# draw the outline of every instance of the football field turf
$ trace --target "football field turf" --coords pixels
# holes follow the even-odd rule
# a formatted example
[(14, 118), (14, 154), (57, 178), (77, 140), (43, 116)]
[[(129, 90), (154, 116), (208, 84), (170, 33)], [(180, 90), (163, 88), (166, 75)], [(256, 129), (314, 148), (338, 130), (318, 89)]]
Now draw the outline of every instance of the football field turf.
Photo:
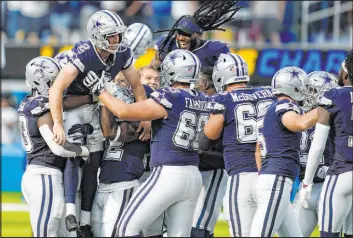
[[(32, 234), (29, 219), (29, 213), (25, 211), (8, 211), (8, 206), (5, 207), (5, 204), (15, 204), (19, 205), (23, 204), (21, 193), (2, 193), (2, 208), (1, 221), (2, 219), (1, 226), (1, 237), (30, 237)], [(215, 230), (215, 237), (229, 237), (228, 225), (226, 221), (218, 221)], [(319, 237), (318, 227), (313, 231), (312, 237)]]

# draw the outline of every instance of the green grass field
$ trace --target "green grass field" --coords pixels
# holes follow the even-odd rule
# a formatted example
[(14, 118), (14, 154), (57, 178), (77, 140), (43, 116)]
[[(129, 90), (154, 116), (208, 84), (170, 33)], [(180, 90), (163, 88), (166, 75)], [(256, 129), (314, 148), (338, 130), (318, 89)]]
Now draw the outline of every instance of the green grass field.
[[(1, 237), (31, 237), (31, 233), (32, 235), (29, 219), (29, 213), (20, 211), (5, 211), (4, 212), (2, 208), (1, 221), (2, 219), (1, 226)], [(223, 221), (218, 221), (215, 228), (215, 237), (230, 237), (227, 222)], [(2, 203), (22, 203), (21, 193), (2, 193)], [(316, 228), (311, 237), (319, 237), (319, 232), (317, 228)]]

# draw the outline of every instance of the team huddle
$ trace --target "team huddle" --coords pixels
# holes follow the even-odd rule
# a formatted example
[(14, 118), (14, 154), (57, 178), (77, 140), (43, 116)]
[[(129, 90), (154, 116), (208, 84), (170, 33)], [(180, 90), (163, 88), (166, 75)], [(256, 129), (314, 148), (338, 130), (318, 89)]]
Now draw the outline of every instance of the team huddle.
[[(219, 26), (232, 20), (239, 8), (234, 0), (216, 2), (206, 0), (193, 16), (182, 16), (169, 31), (168, 35), (160, 37), (155, 46), (155, 57), (149, 65), (136, 70), (133, 64), (152, 44), (152, 32), (145, 24), (135, 23), (127, 27), (116, 13), (106, 10), (95, 12), (87, 22), (88, 39), (75, 44), (71, 50), (60, 53), (53, 58), (40, 56), (33, 59), (26, 66), (26, 84), (33, 90), (21, 103), (18, 110), (22, 139), (27, 155), (27, 167), (22, 179), (22, 192), (29, 206), (31, 227), (34, 237), (111, 237), (132, 236), (155, 237), (213, 237), (215, 224), (223, 207), (231, 237), (271, 237), (275, 234), (281, 237), (309, 237), (318, 224), (321, 237), (353, 237), (352, 203), (353, 149), (353, 94), (352, 90), (353, 70), (353, 50), (349, 53), (338, 71), (339, 77), (324, 71), (306, 72), (297, 67), (290, 66), (280, 69), (273, 77), (271, 86), (253, 87), (249, 75), (247, 62), (239, 55), (231, 53), (227, 43), (202, 39), (203, 31), (220, 30)], [(300, 181), (299, 189), (292, 186), (296, 179)]]

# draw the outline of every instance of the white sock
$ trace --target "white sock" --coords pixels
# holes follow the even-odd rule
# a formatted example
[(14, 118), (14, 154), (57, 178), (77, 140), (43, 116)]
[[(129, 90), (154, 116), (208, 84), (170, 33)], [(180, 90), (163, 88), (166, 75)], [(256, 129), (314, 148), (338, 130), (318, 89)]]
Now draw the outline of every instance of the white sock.
[(66, 203), (66, 216), (70, 215), (70, 214), (76, 217), (76, 205), (72, 203)]
[(82, 210), (81, 209), (80, 225), (80, 226), (84, 226), (88, 224), (88, 225), (92, 224), (90, 222), (91, 216), (91, 212), (86, 211)]

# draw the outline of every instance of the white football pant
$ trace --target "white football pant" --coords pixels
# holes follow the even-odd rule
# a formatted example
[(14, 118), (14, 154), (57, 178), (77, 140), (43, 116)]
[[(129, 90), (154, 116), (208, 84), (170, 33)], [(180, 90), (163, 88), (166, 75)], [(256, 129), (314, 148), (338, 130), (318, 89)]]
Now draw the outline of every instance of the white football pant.
[(118, 223), (117, 230), (119, 236), (136, 236), (153, 222), (166, 210), (167, 221), (168, 237), (189, 237), (191, 232), (193, 216), (195, 211), (197, 200), (201, 190), (202, 182), (201, 175), (197, 166), (159, 166), (154, 168), (150, 176), (138, 189), (131, 199)]
[(253, 185), (253, 194), (257, 207), (252, 223), (250, 233), (250, 237), (271, 237), (278, 231), (280, 235), (282, 229), (292, 232), (291, 236), (302, 237), (299, 225), (290, 202), (290, 197), (293, 181), (287, 177), (270, 174), (260, 174), (257, 178)]
[(111, 237), (116, 233), (116, 229), (117, 223), (121, 216), (123, 211), (128, 203), (139, 184), (137, 180), (122, 182), (108, 184), (99, 183), (92, 208), (91, 221), (93, 232), (95, 237)]
[(36, 237), (54, 237), (58, 236), (58, 230), (61, 218), (63, 213), (65, 200), (64, 196), (63, 181), (63, 173), (57, 169), (34, 165), (28, 165), (22, 179), (21, 189), (24, 197), (28, 205), (29, 205), (30, 219), (33, 235)]
[[(320, 194), (322, 189), (323, 183), (314, 183), (312, 187), (312, 191), (310, 197), (307, 202), (308, 202), (309, 207), (308, 208), (304, 208), (300, 202), (300, 195), (298, 192), (296, 195), (293, 205), (294, 212), (296, 216), (301, 229), (302, 233), (304, 237), (310, 237), (312, 232), (313, 232), (316, 227), (318, 223), (319, 207)], [(299, 192), (302, 186), (302, 182), (299, 187)]]
[[(98, 105), (92, 104), (87, 104), (77, 108), (64, 112), (64, 127), (66, 135), (67, 135), (68, 135), (68, 131), (73, 125), (78, 124), (85, 124), (87, 123), (91, 124), (94, 129), (96, 125), (99, 125), (99, 114), (97, 110), (96, 109)], [(87, 145), (86, 145), (90, 151), (91, 152), (103, 151), (103, 142), (92, 142), (91, 143), (89, 139), (87, 139)], [(78, 143), (82, 144), (80, 140), (74, 141), (71, 137), (67, 136), (67, 140), (71, 143)]]
[(258, 172), (247, 172), (229, 176), (227, 184), (226, 194), (224, 198), (224, 211), (229, 227), (229, 231), (232, 237), (250, 237), (250, 230), (253, 218), (256, 211), (256, 205), (255, 201), (253, 197), (252, 188), (255, 181), (258, 176)]
[(218, 218), (223, 203), (223, 199), (226, 192), (226, 188), (228, 176), (226, 171), (223, 169), (216, 169), (218, 170), (201, 171), (202, 181), (202, 186), (200, 194), (198, 199), (194, 216), (193, 221), (192, 227), (199, 229), (202, 229), (210, 231), (210, 235), (214, 233), (214, 228)]
[(319, 211), (319, 228), (320, 232), (336, 233), (341, 231), (342, 225), (344, 233), (352, 235), (352, 198), (353, 194), (352, 189), (353, 170), (345, 173), (337, 175), (327, 175), (325, 179), (320, 198)]

